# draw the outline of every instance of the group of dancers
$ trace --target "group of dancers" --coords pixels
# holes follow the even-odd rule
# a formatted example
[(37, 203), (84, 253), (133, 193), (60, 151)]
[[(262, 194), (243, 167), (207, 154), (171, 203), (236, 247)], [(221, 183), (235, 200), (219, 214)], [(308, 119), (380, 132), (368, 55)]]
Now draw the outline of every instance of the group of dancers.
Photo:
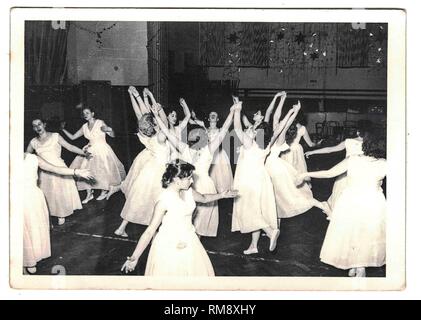
[[(130, 86), (128, 90), (134, 113), (138, 121), (138, 139), (145, 147), (135, 158), (127, 175), (121, 162), (106, 141), (106, 135), (114, 137), (113, 129), (100, 119), (96, 119), (94, 110), (86, 106), (81, 110), (86, 123), (74, 134), (68, 132), (62, 123), (61, 130), (71, 141), (83, 136), (90, 141), (82, 150), (68, 143), (57, 133), (49, 133), (43, 119), (33, 119), (32, 126), (38, 136), (31, 140), (25, 155), (25, 185), (24, 268), (29, 273), (36, 273), (36, 263), (50, 255), (49, 215), (57, 217), (59, 226), (76, 210), (94, 199), (94, 190), (102, 190), (96, 200), (107, 200), (115, 193), (121, 191), (126, 198), (121, 213), (122, 222), (114, 233), (121, 237), (129, 237), (125, 230), (129, 222), (149, 226), (142, 234), (134, 251), (120, 269), (126, 273), (134, 270), (140, 257), (151, 241), (145, 276), (215, 276), (212, 265), (199, 237), (217, 237), (219, 219), (218, 199), (233, 198), (232, 221), (231, 232), (251, 233), (251, 242), (243, 252), (247, 255), (259, 253), (258, 243), (262, 230), (269, 239), (269, 252), (276, 249), (281, 219), (294, 217), (307, 211), (314, 206), (321, 209), (330, 221), (320, 255), (321, 261), (342, 269), (350, 269), (349, 276), (365, 276), (365, 267), (385, 265), (385, 198), (380, 186), (386, 174), (386, 162), (379, 138), (368, 131), (359, 130), (357, 138), (347, 140), (335, 147), (310, 151), (305, 154), (300, 143), (302, 138), (311, 147), (315, 147), (304, 125), (296, 120), (302, 106), (299, 101), (291, 107), (281, 120), (286, 92), (277, 93), (264, 113), (260, 110), (254, 114), (251, 123), (242, 111), (242, 102), (233, 95), (233, 103), (222, 127), (218, 128), (218, 113), (209, 113), (209, 127), (197, 118), (184, 99), (179, 100), (185, 116), (177, 125), (177, 111), (161, 107), (148, 89), (144, 89), (141, 96), (135, 87)], [(305, 158), (313, 154), (334, 152), (346, 148), (347, 158), (329, 170), (308, 173)], [(328, 178), (338, 176), (329, 200), (322, 202), (314, 198), (311, 187), (311, 178)], [(234, 176), (228, 155), (221, 145), (232, 124), (240, 145), (237, 165)], [(78, 154), (68, 169), (61, 158), (61, 147)], [(188, 124), (192, 125), (185, 140), (182, 136)], [(79, 192), (86, 189), (86, 198), (80, 202)], [(37, 186), (37, 169), (39, 173), (39, 190)]]

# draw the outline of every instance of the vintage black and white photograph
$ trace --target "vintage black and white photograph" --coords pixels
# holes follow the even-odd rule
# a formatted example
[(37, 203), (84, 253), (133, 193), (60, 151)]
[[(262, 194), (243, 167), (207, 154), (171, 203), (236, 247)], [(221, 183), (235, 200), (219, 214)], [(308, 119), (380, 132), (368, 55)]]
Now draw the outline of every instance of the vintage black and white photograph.
[(182, 10), (110, 9), (106, 10), (68, 9), (56, 16), (52, 10), (12, 9), (12, 30), (16, 27), (16, 59), (12, 63), (12, 91), (12, 129), (15, 133), (11, 152), (17, 161), (12, 168), (11, 270), (17, 288), (86, 288), (119, 288), (141, 288), (147, 280), (147, 288), (173, 288), (222, 289), (294, 289), (294, 278), (299, 289), (398, 289), (404, 286), (405, 248), (405, 213), (399, 186), (403, 185), (394, 168), (401, 165), (405, 106), (405, 85), (399, 81), (404, 73), (404, 14), (396, 9), (376, 16), (376, 11), (357, 15), (355, 10), (315, 10), (302, 16), (299, 10), (267, 10), (262, 14), (248, 10), (215, 10), (214, 15), (205, 10)]

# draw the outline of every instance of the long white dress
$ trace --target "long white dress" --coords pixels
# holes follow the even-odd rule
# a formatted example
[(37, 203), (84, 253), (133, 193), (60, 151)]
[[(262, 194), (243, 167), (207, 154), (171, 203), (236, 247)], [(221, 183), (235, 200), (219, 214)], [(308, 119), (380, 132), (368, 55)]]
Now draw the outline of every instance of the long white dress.
[(47, 258), (51, 256), (49, 214), (44, 195), (41, 189), (37, 187), (38, 173), (38, 161), (37, 156), (27, 153), (24, 162), (24, 177), (25, 179), (23, 201), (24, 199), (24, 210), (23, 243), (23, 267), (32, 267), (36, 265), (38, 261)]
[[(198, 192), (202, 194), (216, 194), (217, 192), (213, 181), (209, 175), (209, 169), (213, 158), (209, 150), (209, 147), (207, 146), (197, 150), (190, 148), (183, 152), (183, 158), (195, 166), (195, 170), (193, 174), (193, 188)], [(206, 203), (201, 203), (197, 204), (193, 222), (196, 229), (196, 233), (202, 236), (216, 237), (219, 221), (219, 210), (217, 201)]]
[[(63, 176), (41, 170), (40, 173), (40, 187), (45, 195), (47, 202), (50, 214), (52, 216), (63, 218), (71, 215), (75, 209), (82, 209), (82, 205), (80, 199), (73, 176)], [(61, 156), (61, 146), (59, 143), (59, 133), (51, 133), (50, 137), (45, 142), (40, 142), (37, 138), (33, 138), (30, 143), (32, 147), (40, 157), (52, 164), (59, 167), (67, 167)]]
[(192, 223), (192, 214), (195, 208), (195, 203), (191, 189), (182, 192), (183, 200), (171, 191), (165, 190), (160, 195), (159, 199), (168, 209), (163, 218), (158, 232), (154, 238), (149, 253), (145, 272), (145, 276), (215, 276), (214, 271), (210, 260), (206, 252), (196, 234), (195, 229)]
[(302, 145), (300, 143), (301, 138), (303, 137), (306, 132), (305, 126), (300, 126), (297, 130), (297, 135), (293, 141), (290, 145), (290, 149), (288, 151), (281, 154), (281, 158), (289, 163), (296, 169), (299, 174), (307, 172), (307, 166)]
[(347, 269), (359, 267), (377, 267), (385, 264), (386, 254), (386, 201), (380, 183), (386, 175), (386, 160), (363, 156), (349, 157), (347, 175), (347, 185), (339, 197), (333, 210), (332, 217), (328, 227), (321, 251), (320, 256), (321, 261), (341, 269)]
[[(216, 188), (218, 192), (221, 192), (232, 189), (233, 179), (233, 175), (230, 161), (228, 156), (225, 150), (221, 146), (214, 153), (213, 160), (210, 169), (210, 176), (214, 182)], [(214, 130), (208, 130), (208, 137), (210, 142), (217, 137), (219, 133), (219, 129)]]
[(249, 148), (240, 147), (240, 153), (234, 179), (233, 186), (234, 190), (239, 190), (239, 195), (234, 200), (232, 223), (232, 231), (239, 231), (242, 233), (247, 233), (268, 227), (277, 228), (277, 217), (275, 197), (271, 180), (264, 163), (270, 149), (262, 150), (254, 140), (252, 146)]
[(281, 145), (274, 144), (271, 149), (270, 155), (268, 156), (265, 164), (272, 181), (274, 189), (277, 209), (278, 218), (287, 218), (296, 216), (309, 210), (313, 205), (313, 197), (312, 192), (307, 183), (304, 183), (298, 188), (295, 183), (295, 179), (297, 175), (297, 171), (286, 161), (279, 157), (279, 153), (288, 149), (288, 145), (285, 143)]
[(100, 129), (105, 124), (102, 120), (96, 119), (91, 131), (86, 122), (82, 127), (84, 137), (89, 140), (88, 150), (92, 155), (91, 160), (81, 156), (76, 157), (70, 166), (71, 168), (82, 169), (89, 169), (95, 179), (95, 184), (90, 184), (83, 180), (77, 181), (77, 186), (79, 190), (95, 189), (108, 190), (111, 185), (118, 185), (123, 181), (126, 176), (125, 170), (123, 165), (117, 157), (112, 149), (106, 142), (106, 134)]
[(163, 189), (161, 180), (170, 156), (170, 150), (167, 143), (159, 143), (157, 134), (150, 138), (144, 137), (141, 139), (146, 143), (148, 152), (149, 156), (145, 156), (146, 161), (142, 161), (143, 166), (138, 166), (138, 171), (134, 174), (129, 182), (130, 186), (124, 188), (126, 200), (121, 213), (123, 219), (135, 224), (149, 225), (152, 218), (155, 205)]
[[(332, 191), (331, 195), (327, 201), (331, 209), (333, 209), (335, 205), (337, 200), (342, 192), (346, 186), (347, 182), (347, 173), (343, 173), (343, 174), (336, 178)], [(345, 142), (346, 156), (347, 158), (352, 156), (359, 155), (363, 155), (362, 146), (362, 140), (354, 139), (346, 139)]]

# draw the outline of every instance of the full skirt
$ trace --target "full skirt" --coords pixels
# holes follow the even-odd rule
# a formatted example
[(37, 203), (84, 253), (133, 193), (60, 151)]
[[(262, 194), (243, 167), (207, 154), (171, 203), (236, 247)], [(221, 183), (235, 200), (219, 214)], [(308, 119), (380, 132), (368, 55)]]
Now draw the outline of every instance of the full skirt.
[(126, 201), (122, 210), (121, 215), (123, 219), (135, 224), (149, 225), (152, 219), (155, 205), (163, 189), (161, 181), (163, 173), (165, 172), (166, 166), (164, 163), (160, 162), (153, 158), (152, 158), (144, 164), (131, 183), (131, 187), (125, 190)]
[(77, 181), (78, 190), (96, 189), (109, 190), (111, 185), (120, 185), (126, 176), (124, 167), (111, 148), (107, 143), (95, 143), (90, 146), (88, 150), (92, 155), (92, 158), (88, 160), (87, 158), (81, 156), (77, 156), (69, 167), (77, 169), (89, 169), (94, 177), (95, 178), (95, 182), (91, 184), (81, 179)]
[(322, 262), (329, 264), (341, 269), (347, 269), (359, 267), (377, 267), (385, 264), (386, 254), (386, 201), (382, 191), (378, 189), (368, 190), (353, 188), (346, 188), (342, 193), (335, 205), (330, 222), (321, 251), (320, 257)]
[(159, 231), (153, 240), (148, 257), (145, 273), (145, 276), (215, 276), (214, 271), (210, 260), (206, 252), (196, 234), (192, 232), (185, 236), (185, 248), (180, 249), (178, 248), (173, 236), (162, 231)]
[[(44, 194), (46, 199), (50, 215), (61, 218), (70, 216), (74, 210), (82, 209), (82, 206), (77, 188), (73, 177), (57, 175), (57, 174), (41, 170), (39, 175), (40, 187)], [(62, 166), (65, 166), (64, 161)]]

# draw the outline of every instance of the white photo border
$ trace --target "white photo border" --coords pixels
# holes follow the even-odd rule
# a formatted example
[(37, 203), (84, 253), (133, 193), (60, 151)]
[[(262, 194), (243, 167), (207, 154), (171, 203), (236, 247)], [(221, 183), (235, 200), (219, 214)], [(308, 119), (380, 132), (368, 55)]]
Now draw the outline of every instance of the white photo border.
[[(74, 8), (70, 9), (22, 8), (13, 8), (11, 12), (10, 93), (10, 210), (10, 287), (17, 289), (148, 289), (173, 290), (309, 290), (368, 290), (372, 291), (401, 290), (405, 289), (405, 255), (406, 251), (405, 232), (406, 213), (405, 209), (406, 123), (406, 15), (404, 10), (395, 9), (375, 10), (319, 9), (146, 9), (96, 9)], [(42, 20), (97, 21), (99, 16), (102, 21), (199, 21), (278, 22), (367, 22), (388, 24), (387, 109), (387, 152), (388, 158), (387, 193), (387, 249), (386, 278), (310, 277), (238, 277), (190, 278), (127, 276), (64, 276), (56, 275), (48, 276), (22, 275), (23, 221), (23, 193), (24, 179), (22, 170), (23, 166), (24, 83), (24, 20)]]

